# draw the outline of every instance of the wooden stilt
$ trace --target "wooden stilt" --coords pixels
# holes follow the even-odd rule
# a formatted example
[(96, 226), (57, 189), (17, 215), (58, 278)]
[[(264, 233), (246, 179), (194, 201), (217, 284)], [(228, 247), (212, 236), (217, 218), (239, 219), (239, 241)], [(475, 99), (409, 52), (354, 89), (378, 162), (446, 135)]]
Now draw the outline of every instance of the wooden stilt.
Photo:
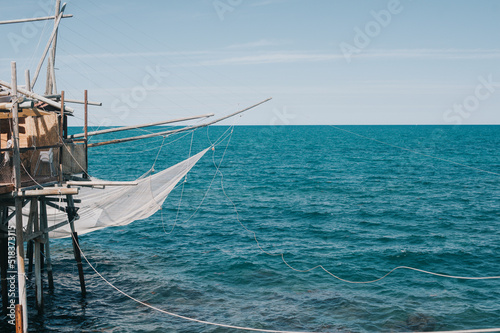
[(27, 333), (27, 326), (28, 322), (27, 313), (27, 304), (26, 281), (24, 254), (23, 225), (22, 216), (22, 199), (17, 197), (15, 200), (16, 218), (16, 244), (17, 262), (18, 284), (18, 291), (19, 303), (18, 305), (22, 306), (22, 318), (23, 332)]
[(33, 270), (33, 246), (34, 242), (31, 240), (27, 242), (27, 250), (28, 268), (28, 273), (31, 274)]
[(48, 232), (46, 232), (47, 228), (48, 228), (47, 215), (46, 202), (43, 197), (40, 200), (40, 218), (41, 228), (44, 232), (45, 246), (45, 256), (47, 271), (49, 289), (54, 289), (53, 275), (51, 259), (50, 250), (50, 244)]
[[(41, 251), (41, 238), (39, 237), (34, 240), (35, 264), (35, 283), (36, 303), (36, 307), (39, 314), (43, 312), (43, 298), (42, 271), (41, 266), (42, 262)], [(33, 213), (34, 219), (34, 232), (38, 232), (40, 229), (40, 225), (38, 213), (38, 198), (32, 198), (31, 206), (31, 210), (30, 214)]]
[[(0, 238), (0, 263), (1, 279), (2, 301), (2, 313), (7, 316), (8, 310), (8, 283), (7, 279), (8, 263), (8, 245), (7, 232), (4, 236)], [(0, 209), (0, 224), (7, 226), (8, 207), (2, 206)]]
[[(26, 233), (28, 234), (32, 232), (33, 232), (33, 226), (35, 222), (35, 218), (36, 218), (35, 214), (34, 201), (36, 204), (36, 201), (30, 200), (30, 210), (28, 222), (26, 229)], [(34, 241), (30, 239), (27, 243), (27, 249), (28, 269), (28, 273), (32, 273), (33, 269), (33, 251)]]
[(5, 237), (0, 238), (0, 259), (1, 273), (2, 307), (2, 312), (5, 316), (8, 312), (8, 290), (7, 273), (8, 269), (7, 265), (8, 259), (8, 243), (7, 234), (5, 234)]
[[(44, 243), (41, 243), (40, 246), (40, 252), (42, 256), (42, 258), (45, 257), (45, 248)], [(42, 259), (41, 264), (41, 270), (43, 271), (45, 267), (44, 265), (44, 261)]]
[(15, 307), (15, 317), (16, 329), (16, 333), (23, 333), (24, 331), (23, 311), (23, 307), (19, 304), (16, 304)]
[(73, 242), (72, 240), (73, 245), (75, 260), (76, 260), (79, 274), (80, 285), (81, 289), (82, 296), (86, 296), (86, 289), (83, 271), (83, 268), (81, 260), (81, 253), (79, 247), (79, 243), (77, 231), (72, 233), (73, 237)]
[[(16, 249), (18, 281), (18, 287), (19, 303), (22, 307), (22, 331), (26, 333), (28, 329), (28, 319), (26, 285), (25, 266), (24, 257), (23, 222), (22, 217), (23, 199), (17, 196), (15, 199), (16, 225)], [(13, 162), (15, 186), (16, 191), (19, 191), (21, 184), (21, 177), (19, 141), (19, 125), (18, 112), (17, 89), (17, 72), (16, 63), (12, 61), (11, 66), (12, 96), (16, 99), (13, 100), (11, 114), (12, 112), (13, 144)]]
[(86, 290), (83, 271), (83, 266), (81, 260), (81, 254), (79, 246), (78, 234), (75, 230), (74, 226), (74, 222), (76, 215), (76, 209), (74, 205), (73, 195), (67, 195), (67, 213), (71, 228), (72, 232), (72, 239), (75, 261), (76, 259), (78, 269), (82, 296), (86, 296)]

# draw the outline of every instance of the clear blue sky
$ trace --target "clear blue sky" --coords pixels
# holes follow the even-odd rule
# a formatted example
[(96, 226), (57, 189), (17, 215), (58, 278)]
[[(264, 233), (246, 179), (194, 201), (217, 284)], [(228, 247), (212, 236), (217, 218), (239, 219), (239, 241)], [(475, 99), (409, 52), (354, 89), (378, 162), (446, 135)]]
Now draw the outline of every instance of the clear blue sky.
[[(91, 108), (93, 125), (120, 125), (141, 123), (210, 112), (221, 116), (272, 96), (272, 101), (238, 119), (238, 124), (486, 124), (500, 124), (500, 1), (490, 0), (469, 1), (461, 0), (382, 0), (359, 1), (351, 0), (171, 0), (167, 1), (93, 0), (83, 1), (69, 0), (65, 11), (75, 17), (63, 20), (58, 40), (57, 69), (57, 87), (73, 99), (83, 99), (83, 89), (88, 89), (91, 100), (103, 102), (104, 106)], [(10, 60), (17, 60), (20, 81), (24, 82), (24, 69), (29, 68), (33, 73), (52, 28), (52, 22), (0, 25), (0, 78), (10, 81)], [(38, 16), (53, 10), (52, 0), (20, 0), (3, 3), (0, 20)], [(36, 86), (36, 92), (44, 92), (44, 73)], [(74, 125), (81, 124), (82, 111), (79, 106)]]

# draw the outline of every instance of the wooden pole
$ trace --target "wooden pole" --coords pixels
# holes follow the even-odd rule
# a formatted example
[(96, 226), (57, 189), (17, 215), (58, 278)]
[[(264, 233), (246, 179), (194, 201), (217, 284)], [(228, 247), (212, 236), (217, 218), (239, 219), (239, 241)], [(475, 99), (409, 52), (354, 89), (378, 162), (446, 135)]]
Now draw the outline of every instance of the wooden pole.
[(33, 88), (36, 82), (40, 72), (42, 66), (47, 54), (49, 50), (50, 45), (52, 44), (54, 39), (56, 36), (58, 30), (58, 26), (62, 17), (63, 13), (61, 12), (57, 17), (57, 18), (54, 23), (54, 27), (52, 33), (46, 46), (43, 53), (34, 75), (33, 81), (31, 83), (31, 88)]
[[(32, 240), (27, 240), (27, 248), (28, 270), (28, 274), (31, 274), (33, 271), (33, 262), (34, 248), (33, 250), (34, 245), (34, 241)], [(34, 226), (36, 216), (35, 215), (35, 211), (33, 207), (33, 202), (34, 201), (30, 200), (31, 205), (30, 206), (30, 210), (29, 214), (28, 223), (26, 227), (26, 233), (30, 235), (33, 231), (33, 224)]]
[(25, 71), (25, 75), (26, 89), (31, 92), (31, 86), (30, 81), (31, 83), (30, 77), (30, 73), (29, 69), (26, 69)]
[(175, 134), (199, 128), (206, 127), (242, 113), (258, 106), (272, 99), (273, 98), (269, 98), (265, 100), (253, 105), (249, 107), (238, 111), (231, 114), (204, 124), (189, 126), (179, 129), (149, 134), (133, 137), (112, 140), (103, 142), (93, 143), (88, 145), (89, 147), (93, 147), (111, 144), (126, 142), (144, 139), (159, 136), (163, 136), (168, 135)]
[[(2, 299), (2, 313), (7, 316), (8, 310), (8, 287), (7, 276), (8, 266), (7, 268), (8, 260), (8, 242), (7, 233), (5, 233), (5, 237), (0, 238), (0, 257), (1, 277)], [(7, 208), (2, 205), (0, 213), (1, 217), (0, 222), (2, 224), (6, 222)]]
[[(58, 109), (59, 109), (61, 105), (55, 101), (44, 97), (44, 96), (29, 91), (20, 87), (17, 87), (17, 91), (22, 94), (33, 99), (36, 99), (54, 107)], [(0, 86), (2, 86), (10, 89), (13, 90), (13, 89), (12, 85), (7, 82), (0, 80)], [(74, 109), (68, 106), (65, 107), (65, 112), (70, 112), (70, 113), (74, 112)]]
[(88, 92), (86, 89), (84, 92), (84, 142), (85, 148), (84, 146), (85, 152), (85, 169), (82, 176), (85, 179), (89, 178), (88, 169)]
[(84, 277), (83, 270), (83, 266), (81, 260), (81, 254), (79, 246), (78, 234), (75, 230), (74, 223), (76, 216), (76, 209), (74, 205), (73, 195), (67, 195), (67, 210), (68, 220), (70, 221), (70, 225), (72, 232), (72, 239), (75, 261), (76, 259), (78, 269), (82, 296), (86, 296), (86, 290)]
[(17, 304), (16, 306), (15, 304), (15, 315), (16, 329), (16, 333), (23, 333), (24, 331), (24, 321), (23, 308), (21, 305)]
[[(22, 308), (22, 329), (24, 333), (27, 333), (27, 322), (28, 324), (27, 307), (26, 280), (25, 274), (23, 228), (22, 211), (23, 204), (22, 199), (16, 196), (15, 200), (16, 222), (16, 246), (17, 262), (18, 282), (19, 304)], [(19, 133), (18, 112), (17, 89), (17, 73), (16, 62), (11, 62), (11, 68), (12, 74), (11, 79), (12, 83), (13, 103), (12, 114), (13, 134), (13, 157), (15, 184), (16, 191), (20, 190), (21, 184), (20, 155), (19, 146)]]
[(60, 117), (61, 115), (60, 126), (60, 134), (61, 142), (63, 141), (64, 135), (63, 137), (64, 127), (64, 91), (62, 91), (61, 94), (61, 112)]
[(84, 137), (87, 142), (88, 139), (88, 92), (86, 89), (84, 92)]
[[(58, 18), (53, 16), (49, 16), (47, 17), (32, 18), (24, 19), (18, 19), (14, 20), (0, 21), (0, 25), (7, 24), (22, 23), (38, 21), (45, 20), (53, 20)], [(65, 14), (67, 15), (63, 15), (62, 18), (69, 18), (74, 16), (71, 14)]]
[[(58, 28), (54, 20), (54, 27), (55, 33), (50, 51), (49, 58), (47, 65), (47, 71), (46, 86), (45, 95), (52, 95), (55, 91), (56, 82), (55, 81), (55, 54), (57, 42)], [(61, 1), (57, 0), (55, 8), (55, 17), (58, 17), (60, 13), (60, 5)]]
[[(37, 237), (34, 241), (35, 263), (35, 283), (36, 303), (36, 307), (39, 314), (43, 313), (43, 291), (42, 278), (41, 274), (42, 270), (41, 243), (41, 238)], [(38, 197), (31, 198), (31, 205), (30, 209), (33, 213), (34, 219), (34, 231), (36, 234), (40, 229), (40, 221), (38, 211)]]
[(33, 241), (31, 240), (30, 239), (27, 243), (27, 250), (28, 268), (28, 274), (31, 274), (33, 269)]
[(51, 260), (50, 247), (49, 235), (47, 230), (48, 228), (47, 211), (46, 206), (46, 202), (44, 197), (40, 197), (40, 217), (41, 229), (43, 233), (45, 241), (45, 256), (46, 264), (49, 289), (54, 289), (53, 272)]
[[(201, 115), (182, 118), (176, 119), (157, 122), (145, 124), (129, 126), (125, 126), (117, 128), (113, 128), (109, 129), (90, 132), (87, 133), (87, 136), (92, 136), (123, 131), (127, 130), (136, 129), (161, 125), (191, 120), (211, 117), (215, 114), (204, 114), (206, 115)], [(69, 137), (72, 138), (78, 138), (85, 137), (85, 134), (75, 134)]]
[[(63, 136), (64, 128), (64, 91), (62, 91), (61, 94), (61, 104), (60, 125), (60, 138), (62, 144), (64, 141), (64, 134)], [(60, 149), (59, 156), (59, 166), (60, 172), (59, 179), (62, 184), (63, 181), (63, 168), (62, 164), (63, 156), (62, 158), (64, 148), (63, 145)]]

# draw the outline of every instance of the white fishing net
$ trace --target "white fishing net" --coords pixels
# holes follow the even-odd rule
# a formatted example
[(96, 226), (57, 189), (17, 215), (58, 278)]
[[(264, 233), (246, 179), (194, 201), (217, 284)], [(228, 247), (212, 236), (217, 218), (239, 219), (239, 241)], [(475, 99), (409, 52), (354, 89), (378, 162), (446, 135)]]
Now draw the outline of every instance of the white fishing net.
[[(79, 208), (78, 217), (74, 224), (76, 230), (79, 234), (83, 234), (112, 226), (121, 226), (126, 225), (134, 221), (144, 219), (152, 215), (159, 210), (169, 194), (205, 153), (209, 148), (163, 171), (137, 179), (137, 186), (107, 186), (103, 188), (81, 187), (79, 194), (73, 197), (82, 201), (74, 205)], [(48, 223), (49, 228), (68, 219), (67, 214), (55, 208), (47, 207)], [(71, 227), (67, 224), (50, 232), (50, 238), (62, 238), (71, 236)], [(60, 206), (66, 206), (62, 202)], [(91, 180), (98, 181), (96, 178)]]

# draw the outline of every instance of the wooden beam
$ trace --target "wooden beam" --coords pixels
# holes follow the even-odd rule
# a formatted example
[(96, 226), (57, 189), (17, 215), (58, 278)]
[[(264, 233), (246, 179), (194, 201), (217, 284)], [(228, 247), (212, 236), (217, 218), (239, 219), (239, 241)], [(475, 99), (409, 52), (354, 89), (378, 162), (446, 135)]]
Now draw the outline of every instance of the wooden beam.
[(21, 190), (17, 192), (17, 197), (34, 197), (38, 196), (57, 195), (75, 195), (79, 193), (79, 192), (78, 188), (56, 187), (52, 187), (54, 188), (48, 188), (37, 190), (29, 190), (25, 191)]
[(54, 23), (54, 27), (48, 42), (45, 48), (39, 63), (35, 72), (34, 77), (31, 83), (31, 91), (34, 87), (36, 82), (42, 66), (50, 47), (50, 46), (53, 42), (53, 41), (57, 34), (58, 28), (58, 26), (63, 15), (64, 7), (64, 5), (61, 12), (58, 16), (55, 22)]
[(15, 188), (14, 184), (1, 184), (0, 187), (0, 194), (3, 194), (10, 193), (15, 190)]
[(199, 128), (206, 127), (224, 120), (249, 110), (258, 106), (272, 99), (273, 98), (269, 98), (249, 107), (239, 111), (233, 113), (229, 115), (215, 120), (211, 122), (206, 123), (199, 125), (185, 127), (180, 129), (161, 132), (144, 135), (133, 137), (118, 139), (102, 142), (88, 144), (88, 147), (95, 147), (104, 145), (113, 144), (132, 141), (144, 139), (159, 136), (165, 136), (179, 133)]
[[(32, 116), (39, 116), (50, 115), (50, 112), (43, 111), (39, 109), (35, 108), (30, 109), (26, 108), (27, 109), (19, 109), (18, 113), (18, 117), (20, 118), (24, 118)], [(11, 119), (13, 115), (9, 112), (1, 112), (0, 110), (0, 119)]]
[[(53, 39), (52, 46), (50, 51), (49, 58), (47, 65), (47, 69), (46, 88), (45, 93), (46, 95), (55, 93), (57, 92), (55, 74), (55, 63), (56, 49), (58, 32), (57, 21), (54, 22), (55, 35)], [(61, 0), (56, 0), (55, 11), (54, 16), (58, 17), (60, 15), (61, 7), (60, 9)]]
[[(61, 107), (60, 103), (58, 103), (41, 95), (29, 91), (23, 88), (19, 87), (17, 87), (17, 91), (22, 94), (28, 97), (39, 100), (58, 109), (62, 108)], [(10, 89), (12, 90), (13, 89), (11, 85), (7, 82), (0, 80), (0, 85)], [(66, 106), (64, 108), (65, 112), (73, 113), (74, 109), (70, 107)]]
[[(211, 117), (215, 115), (212, 113), (210, 114), (200, 115), (176, 119), (157, 122), (139, 125), (119, 127), (120, 128), (115, 128), (103, 130), (90, 132), (87, 133), (87, 136), (92, 136), (122, 131), (136, 129), (161, 125), (191, 120)], [(69, 137), (71, 138), (78, 138), (85, 137), (85, 133), (81, 134), (76, 134)]]
[[(48, 16), (46, 17), (32, 18), (22, 19), (8, 20), (4, 21), (0, 21), (0, 25), (7, 24), (24, 23), (28, 22), (32, 22), (46, 20), (53, 20), (58, 18), (54, 16)], [(70, 18), (74, 16), (71, 14), (66, 14), (68, 15), (63, 15), (62, 18)]]
[[(76, 100), (70, 99), (66, 99), (66, 102), (69, 103), (81, 104), (85, 104), (85, 101)], [(102, 102), (95, 102), (87, 101), (87, 105), (98, 106), (102, 106)]]
[[(30, 100), (29, 100), (18, 104), (18, 109), (32, 109), (34, 106), (34, 101)], [(13, 106), (13, 103), (0, 103), (0, 110), (11, 110)]]
[(137, 186), (139, 182), (135, 181), (121, 181), (123, 182), (117, 181), (68, 181), (64, 184), (72, 186)]

